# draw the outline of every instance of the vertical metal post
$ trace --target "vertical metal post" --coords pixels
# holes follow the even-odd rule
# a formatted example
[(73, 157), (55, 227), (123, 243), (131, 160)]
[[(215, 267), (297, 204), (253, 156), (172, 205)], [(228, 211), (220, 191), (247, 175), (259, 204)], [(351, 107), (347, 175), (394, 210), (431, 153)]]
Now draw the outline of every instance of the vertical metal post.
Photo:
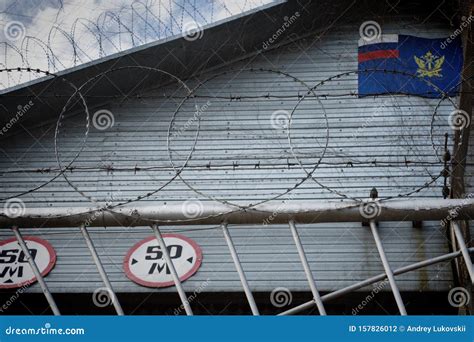
[(241, 265), (239, 258), (232, 240), (227, 227), (227, 223), (223, 222), (221, 226), (224, 234), (224, 236), (231, 254), (234, 264), (236, 268), (246, 296), (251, 309), (253, 315), (259, 315), (259, 311), (249, 286), (244, 272)]
[(51, 294), (46, 283), (45, 282), (43, 277), (30, 253), (28, 248), (18, 228), (16, 227), (12, 227), (12, 231), (13, 231), (22, 251), (27, 259), (28, 262), (37, 280), (41, 287), (46, 299), (47, 300), (54, 315), (59, 316), (60, 312), (56, 304), (54, 299)]
[(380, 237), (378, 233), (377, 226), (374, 220), (371, 220), (370, 223), (371, 230), (382, 262), (383, 266), (391, 287), (396, 302), (401, 315), (407, 315), (406, 309), (405, 307), (395, 280), (393, 272), (388, 262)]
[(170, 271), (178, 293), (181, 300), (184, 308), (187, 315), (193, 315), (193, 313), (186, 295), (182, 287), (182, 285), (178, 275), (172, 261), (161, 233), (157, 224), (152, 224), (152, 228), (161, 250), (165, 259), (166, 264)]
[(471, 280), (471, 284), (473, 284), (474, 286), (474, 270), (471, 258), (469, 252), (465, 243), (463, 235), (459, 226), (456, 222), (452, 222), (452, 227), (458, 244), (460, 249), (468, 271)]
[(108, 293), (112, 298), (112, 303), (118, 315), (122, 316), (124, 313), (122, 308), (115, 293), (101, 262), (94, 245), (92, 240), (84, 224), (83, 223), (80, 227), (81, 232), (86, 242), (88, 248), (90, 252), (95, 264), (104, 284), (107, 289)]
[(308, 262), (299, 236), (295, 225), (293, 220), (289, 220), (289, 224), (293, 237), (295, 243), (298, 251), (299, 256), (305, 272), (314, 300), (319, 311), (320, 315), (326, 315), (326, 311), (317, 288)]

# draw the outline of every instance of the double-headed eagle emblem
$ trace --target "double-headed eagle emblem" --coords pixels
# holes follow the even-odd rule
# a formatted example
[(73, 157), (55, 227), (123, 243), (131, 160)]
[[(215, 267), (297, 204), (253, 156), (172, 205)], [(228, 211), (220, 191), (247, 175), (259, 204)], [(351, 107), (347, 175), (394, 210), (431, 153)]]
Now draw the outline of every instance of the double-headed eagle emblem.
[(417, 75), (420, 77), (444, 77), (441, 73), (443, 64), (445, 60), (445, 56), (437, 56), (433, 54), (429, 51), (424, 55), (420, 57), (414, 56), (415, 61), (419, 68), (417, 70)]

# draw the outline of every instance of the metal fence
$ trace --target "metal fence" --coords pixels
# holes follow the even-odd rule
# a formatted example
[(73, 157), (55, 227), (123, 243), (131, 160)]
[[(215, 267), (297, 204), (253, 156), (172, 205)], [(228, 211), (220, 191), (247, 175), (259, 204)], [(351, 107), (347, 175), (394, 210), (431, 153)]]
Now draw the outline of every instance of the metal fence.
[[(310, 203), (286, 206), (275, 213), (274, 223), (286, 222), (290, 230), (313, 297), (310, 301), (280, 313), (279, 315), (288, 315), (295, 314), (316, 306), (320, 315), (326, 315), (325, 302), (381, 281), (388, 281), (399, 311), (402, 316), (407, 314), (403, 299), (396, 281), (396, 276), (425, 267), (459, 258), (463, 259), (472, 284), (474, 284), (474, 271), (470, 253), (474, 252), (474, 248), (468, 248), (457, 220), (467, 219), (474, 213), (474, 200), (413, 200), (405, 199), (392, 202), (376, 203), (379, 208), (378, 215), (370, 220), (360, 214), (360, 205)], [(368, 223), (383, 266), (384, 272), (351, 285), (323, 295), (319, 292), (316, 279), (311, 270), (298, 231), (296, 222), (308, 223), (311, 222), (362, 222)], [(392, 269), (379, 234), (378, 221), (431, 220), (449, 217), (454, 208), (458, 216), (450, 220), (449, 228), (456, 241), (458, 248), (452, 252), (418, 262), (396, 269)], [(21, 249), (25, 255), (54, 314), (59, 315), (60, 311), (48, 288), (47, 284), (30, 253), (20, 231), (19, 225), (15, 225), (15, 220), (22, 225), (45, 223), (49, 226), (58, 226), (79, 227), (99, 273), (118, 315), (123, 315), (124, 313), (106, 273), (85, 224), (73, 225), (79, 220), (86, 220), (89, 215), (94, 215), (93, 211), (81, 214), (71, 214), (71, 209), (65, 208), (62, 215), (53, 216), (50, 211), (42, 209), (29, 209), (22, 217), (11, 218), (0, 213), (0, 226), (11, 227)], [(222, 212), (219, 206), (205, 206), (200, 216), (186, 223), (204, 224), (219, 221), (234, 264), (253, 315), (259, 315), (259, 310), (248, 282), (230, 233), (229, 224), (249, 223), (260, 224), (262, 215), (266, 215), (276, 209), (267, 203), (264, 209), (241, 212)], [(151, 222), (150, 226), (163, 254), (165, 262), (171, 273), (178, 294), (187, 315), (194, 315), (161, 233), (159, 221), (170, 225), (170, 219), (182, 220), (177, 212), (169, 211), (164, 212), (148, 208), (142, 208), (138, 213), (135, 208), (135, 218), (139, 218), (133, 225), (141, 225), (145, 222)], [(107, 212), (103, 220), (129, 223), (127, 216), (122, 213)]]

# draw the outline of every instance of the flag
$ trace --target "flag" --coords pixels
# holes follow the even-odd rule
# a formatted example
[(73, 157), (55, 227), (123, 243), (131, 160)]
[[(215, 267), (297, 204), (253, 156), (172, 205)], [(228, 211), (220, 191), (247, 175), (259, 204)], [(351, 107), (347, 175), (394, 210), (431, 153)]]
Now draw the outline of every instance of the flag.
[(463, 57), (461, 41), (459, 37), (450, 40), (446, 39), (430, 39), (404, 35), (382, 35), (374, 39), (368, 40), (360, 39), (358, 51), (358, 91), (359, 97), (389, 93), (408, 94), (432, 98), (443, 97), (443, 92), (451, 96), (456, 96), (459, 90), (461, 73), (463, 62)]

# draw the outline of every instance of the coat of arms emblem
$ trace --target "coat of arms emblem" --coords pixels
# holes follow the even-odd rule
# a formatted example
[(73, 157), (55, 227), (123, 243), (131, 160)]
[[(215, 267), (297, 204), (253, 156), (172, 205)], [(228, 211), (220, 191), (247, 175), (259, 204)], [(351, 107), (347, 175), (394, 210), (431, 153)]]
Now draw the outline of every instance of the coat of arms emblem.
[(443, 64), (445, 60), (445, 56), (437, 56), (433, 54), (429, 51), (424, 55), (420, 57), (414, 56), (415, 61), (418, 66), (417, 73), (418, 77), (444, 77), (441, 73)]

